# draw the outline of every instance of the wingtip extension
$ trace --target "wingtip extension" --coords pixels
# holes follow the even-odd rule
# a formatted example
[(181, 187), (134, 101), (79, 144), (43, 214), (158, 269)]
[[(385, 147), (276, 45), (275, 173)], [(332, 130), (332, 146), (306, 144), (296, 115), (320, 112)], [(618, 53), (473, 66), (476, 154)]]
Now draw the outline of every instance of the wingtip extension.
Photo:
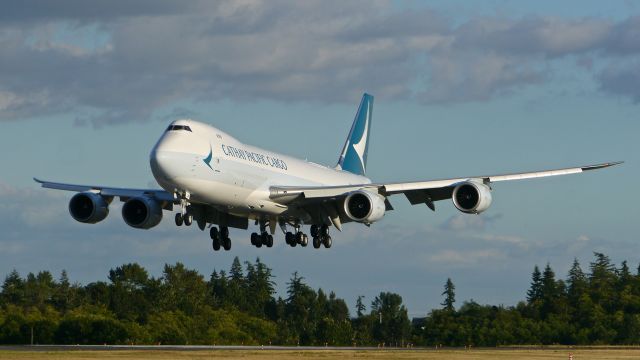
[(624, 163), (624, 161), (617, 161), (613, 162), (610, 162), (599, 164), (582, 167), (582, 171), (595, 170), (613, 166), (619, 165)]

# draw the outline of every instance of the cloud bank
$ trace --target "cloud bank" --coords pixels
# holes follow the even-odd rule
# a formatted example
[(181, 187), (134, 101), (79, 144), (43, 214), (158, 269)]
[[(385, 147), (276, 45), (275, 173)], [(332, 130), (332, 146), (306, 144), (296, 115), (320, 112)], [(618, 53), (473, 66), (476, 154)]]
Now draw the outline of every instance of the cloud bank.
[[(517, 18), (493, 16), (475, 16), (460, 23), (431, 9), (398, 10), (388, 1), (367, 2), (367, 7), (358, 2), (320, 1), (291, 2), (275, 1), (141, 1), (137, 2), (60, 0), (54, 3), (32, 0), (7, 3), (0, 16), (0, 119), (13, 120), (73, 111), (79, 119), (99, 125), (149, 120), (161, 109), (172, 109), (181, 101), (249, 100), (343, 102), (354, 102), (365, 89), (384, 99), (411, 99), (425, 103), (452, 103), (485, 101), (553, 80), (555, 61), (569, 57), (580, 57), (598, 65), (584, 68), (604, 93), (640, 101), (637, 58), (639, 52), (640, 16), (616, 22), (608, 19), (537, 16)], [(623, 59), (628, 65), (611, 65), (610, 59)]]

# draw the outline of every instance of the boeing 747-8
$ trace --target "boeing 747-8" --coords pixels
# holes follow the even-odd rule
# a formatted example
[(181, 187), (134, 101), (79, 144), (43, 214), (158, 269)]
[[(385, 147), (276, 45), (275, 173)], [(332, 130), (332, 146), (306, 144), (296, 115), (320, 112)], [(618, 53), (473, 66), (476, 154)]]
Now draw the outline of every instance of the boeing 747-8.
[(334, 167), (328, 167), (276, 153), (243, 143), (226, 133), (212, 126), (192, 120), (178, 120), (171, 123), (151, 151), (150, 164), (153, 175), (162, 189), (132, 189), (87, 185), (77, 185), (35, 180), (46, 188), (78, 192), (69, 201), (69, 213), (78, 222), (94, 224), (103, 220), (108, 216), (110, 203), (116, 196), (123, 202), (122, 217), (129, 226), (141, 229), (149, 229), (159, 224), (163, 216), (163, 210), (172, 211), (176, 206), (179, 210), (175, 215), (175, 225), (191, 225), (194, 220), (202, 231), (208, 227), (214, 250), (230, 250), (229, 228), (248, 229), (251, 220), (260, 230), (251, 234), (251, 243), (257, 247), (272, 247), (277, 226), (281, 228), (287, 244), (291, 246), (308, 246), (308, 236), (302, 231), (303, 225), (309, 225), (313, 248), (330, 248), (333, 242), (328, 230), (332, 227), (341, 230), (344, 223), (354, 222), (369, 225), (382, 219), (386, 212), (393, 209), (388, 197), (402, 193), (412, 204), (424, 204), (434, 211), (436, 201), (450, 199), (459, 211), (469, 214), (478, 214), (488, 209), (492, 201), (492, 184), (503, 181), (572, 174), (608, 167), (621, 163), (617, 162), (544, 171), (410, 182), (376, 183), (366, 177), (367, 155), (372, 118), (373, 96), (364, 94), (338, 161)]

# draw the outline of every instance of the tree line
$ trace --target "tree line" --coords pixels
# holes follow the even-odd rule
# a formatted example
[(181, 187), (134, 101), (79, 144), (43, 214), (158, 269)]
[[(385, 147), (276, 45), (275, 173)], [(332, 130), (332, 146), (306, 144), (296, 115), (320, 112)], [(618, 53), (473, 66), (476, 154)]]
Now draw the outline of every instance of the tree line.
[(612, 345), (640, 345), (640, 265), (633, 274), (625, 260), (617, 268), (606, 255), (596, 252), (587, 272), (583, 271), (578, 259), (574, 260), (565, 279), (557, 279), (555, 273), (548, 263), (541, 272), (538, 266), (534, 267), (525, 300), (512, 307), (480, 305), (473, 301), (467, 301), (457, 310), (452, 305), (455, 299), (453, 282), (449, 281), (445, 287), (443, 308), (431, 311), (426, 318), (415, 321), (414, 334), (420, 345), (475, 346), (491, 346), (525, 344)]
[(259, 259), (242, 263), (236, 257), (228, 270), (213, 271), (208, 278), (180, 263), (166, 264), (160, 277), (153, 277), (138, 263), (125, 264), (110, 270), (107, 281), (98, 281), (83, 285), (70, 282), (64, 270), (56, 280), (48, 270), (29, 274), (23, 279), (15, 269), (5, 277), (0, 295), (0, 344), (202, 344), (376, 346), (492, 346), (526, 344), (640, 344), (640, 266), (633, 274), (625, 261), (618, 268), (603, 253), (595, 253), (586, 273), (576, 258), (565, 279), (558, 279), (549, 263), (542, 269), (534, 267), (526, 299), (513, 306), (481, 305), (472, 300), (465, 301), (459, 308), (455, 307), (455, 284), (448, 278), (444, 286), (442, 308), (431, 310), (425, 317), (409, 320), (401, 295), (383, 291), (367, 306), (362, 295), (356, 299), (355, 314), (351, 315), (346, 302), (334, 293), (310, 287), (298, 273), (294, 272), (286, 284), (286, 296), (276, 296), (272, 270)]
[(237, 256), (228, 270), (214, 271), (207, 280), (198, 272), (179, 263), (172, 265), (166, 264), (160, 277), (153, 277), (141, 266), (135, 263), (125, 264), (110, 270), (107, 281), (98, 281), (84, 285), (71, 283), (65, 270), (56, 280), (48, 270), (29, 274), (23, 279), (15, 269), (5, 277), (0, 295), (0, 344), (237, 344), (254, 345), (348, 345), (395, 344), (399, 346), (408, 342), (411, 335), (410, 321), (399, 294), (382, 292), (372, 302), (369, 313), (365, 313), (366, 307), (359, 297), (358, 317), (352, 319), (346, 302), (334, 293), (312, 289), (296, 271), (287, 282), (286, 297), (276, 297), (272, 270), (259, 259), (242, 264)]

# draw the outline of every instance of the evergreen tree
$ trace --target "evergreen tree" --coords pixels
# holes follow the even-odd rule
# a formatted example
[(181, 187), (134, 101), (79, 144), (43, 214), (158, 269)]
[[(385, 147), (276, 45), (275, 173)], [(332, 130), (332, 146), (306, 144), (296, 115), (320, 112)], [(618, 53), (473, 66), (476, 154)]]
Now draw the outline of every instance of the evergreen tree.
[(63, 313), (66, 313), (73, 304), (75, 300), (77, 289), (72, 287), (69, 280), (66, 270), (63, 269), (60, 275), (57, 286), (53, 295), (53, 303), (56, 309), (57, 309)]
[(270, 268), (268, 267), (257, 258), (255, 264), (247, 262), (246, 263), (247, 274), (245, 280), (245, 292), (247, 299), (247, 306), (249, 311), (256, 316), (265, 316), (266, 312), (266, 307), (274, 302), (273, 295), (275, 292), (275, 284), (272, 280), (273, 276)]
[(244, 273), (239, 258), (236, 256), (229, 271), (227, 290), (226, 297), (227, 295), (227, 304), (242, 310), (246, 310), (248, 298), (246, 294), (246, 286)]
[(451, 279), (449, 278), (448, 277), (446, 284), (445, 284), (443, 293), (441, 295), (445, 296), (444, 302), (440, 304), (445, 308), (443, 309), (447, 311), (451, 311), (451, 312), (455, 310), (454, 306), (455, 300), (455, 287)]
[(587, 278), (581, 268), (578, 260), (575, 257), (571, 268), (568, 273), (567, 283), (568, 287), (567, 291), (570, 304), (575, 307), (583, 294), (587, 293), (588, 285)]
[(549, 314), (553, 313), (556, 309), (557, 302), (560, 294), (558, 290), (557, 285), (555, 278), (555, 274), (551, 268), (549, 263), (547, 263), (542, 275), (540, 294), (541, 306), (541, 312), (540, 314), (543, 319), (546, 319)]
[(20, 276), (17, 270), (13, 269), (6, 277), (3, 283), (2, 288), (2, 299), (4, 303), (8, 303), (16, 305), (21, 305), (24, 303), (25, 291), (25, 287), (24, 280)]
[(356, 305), (356, 313), (358, 318), (359, 318), (363, 317), (365, 310), (366, 312), (366, 307), (363, 302), (364, 297), (363, 295), (359, 295), (357, 298)]
[(534, 268), (532, 275), (532, 279), (531, 283), (530, 288), (527, 292), (527, 300), (529, 304), (534, 304), (538, 302), (542, 299), (542, 275), (537, 265)]
[(607, 311), (612, 311), (615, 303), (614, 294), (615, 286), (617, 278), (615, 268), (608, 256), (594, 251), (595, 261), (590, 264), (591, 273), (589, 278), (591, 291), (591, 297), (595, 303), (603, 307)]

